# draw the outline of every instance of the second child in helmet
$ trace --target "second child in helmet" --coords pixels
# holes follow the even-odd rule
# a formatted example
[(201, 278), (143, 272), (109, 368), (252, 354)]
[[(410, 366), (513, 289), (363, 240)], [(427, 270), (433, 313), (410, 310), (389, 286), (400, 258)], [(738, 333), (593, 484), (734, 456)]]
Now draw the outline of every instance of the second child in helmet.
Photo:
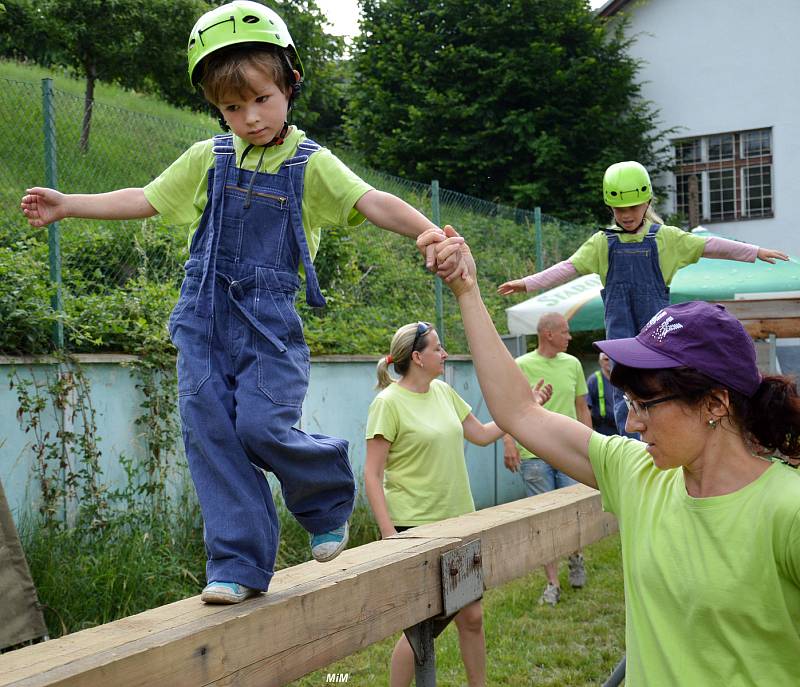
[[(717, 237), (707, 238), (664, 224), (652, 208), (653, 193), (650, 177), (644, 166), (634, 161), (624, 161), (609, 166), (603, 177), (603, 199), (613, 212), (614, 224), (595, 233), (568, 259), (538, 273), (499, 285), (498, 292), (504, 295), (554, 287), (582, 275), (598, 274), (604, 287), (601, 293), (604, 305), (606, 339), (634, 338), (656, 313), (669, 305), (669, 285), (679, 269), (696, 262), (702, 257), (754, 262), (757, 258), (773, 264), (776, 259), (787, 260), (788, 256), (782, 252)], [(614, 391), (614, 414), (619, 433), (624, 435), (628, 411), (621, 393)]]

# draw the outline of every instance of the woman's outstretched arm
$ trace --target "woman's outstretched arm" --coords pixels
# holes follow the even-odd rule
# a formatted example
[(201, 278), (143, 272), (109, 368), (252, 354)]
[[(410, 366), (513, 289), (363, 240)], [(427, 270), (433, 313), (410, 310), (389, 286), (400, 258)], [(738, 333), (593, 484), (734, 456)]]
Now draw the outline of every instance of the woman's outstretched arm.
[[(546, 460), (554, 467), (589, 486), (596, 487), (597, 483), (588, 456), (588, 445), (592, 430), (573, 419), (545, 410), (532, 399), (530, 386), (503, 343), (482, 300), (478, 286), (475, 264), (463, 239), (454, 235), (445, 241), (430, 239), (436, 244), (437, 258), (446, 259), (452, 247), (458, 246), (463, 250), (467, 264), (467, 277), (453, 279), (448, 284), (458, 301), (467, 338), (481, 389), (491, 415), (499, 427), (516, 438), (527, 449)], [(419, 237), (418, 242), (426, 246), (426, 233)]]

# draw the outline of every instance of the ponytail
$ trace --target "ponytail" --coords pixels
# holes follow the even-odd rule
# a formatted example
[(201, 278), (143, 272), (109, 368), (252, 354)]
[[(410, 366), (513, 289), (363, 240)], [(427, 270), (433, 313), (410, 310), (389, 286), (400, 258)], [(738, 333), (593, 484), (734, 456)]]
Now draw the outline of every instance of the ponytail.
[(735, 413), (741, 421), (743, 430), (750, 435), (765, 449), (771, 452), (778, 452), (788, 458), (800, 457), (800, 400), (795, 381), (791, 378), (783, 376), (766, 376), (762, 381), (754, 396), (748, 399), (738, 394), (732, 394)]
[(390, 375), (388, 369), (390, 356), (385, 356), (378, 361), (376, 370), (377, 380), (376, 389), (381, 390), (387, 388), (392, 383), (398, 381)]

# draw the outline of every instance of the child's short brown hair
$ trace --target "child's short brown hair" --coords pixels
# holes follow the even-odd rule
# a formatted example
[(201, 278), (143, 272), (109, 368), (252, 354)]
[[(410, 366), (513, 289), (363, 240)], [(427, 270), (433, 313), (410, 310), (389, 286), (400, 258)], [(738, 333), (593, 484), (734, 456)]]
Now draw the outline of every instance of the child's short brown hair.
[(244, 95), (251, 89), (245, 74), (245, 68), (254, 68), (268, 77), (284, 91), (288, 93), (295, 81), (290, 60), (281, 49), (276, 50), (270, 47), (255, 47), (251, 45), (237, 45), (230, 48), (212, 53), (203, 62), (200, 83), (206, 100), (213, 104), (220, 103), (226, 93), (233, 92)]

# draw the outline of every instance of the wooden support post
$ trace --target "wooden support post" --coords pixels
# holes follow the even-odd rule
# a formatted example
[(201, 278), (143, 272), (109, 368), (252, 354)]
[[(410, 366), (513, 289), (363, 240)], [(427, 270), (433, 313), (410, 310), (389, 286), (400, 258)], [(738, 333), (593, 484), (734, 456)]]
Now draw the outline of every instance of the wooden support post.
[(235, 685), (279, 686), (443, 612), (440, 561), (442, 553), (479, 538), (484, 587), (496, 587), (611, 534), (617, 529), (615, 518), (601, 511), (599, 493), (582, 484), (410, 530), (392, 538), (348, 550), (329, 563), (308, 562), (276, 573), (268, 593), (234, 606), (205, 606), (195, 597), (0, 656), (0, 687), (125, 687)]

